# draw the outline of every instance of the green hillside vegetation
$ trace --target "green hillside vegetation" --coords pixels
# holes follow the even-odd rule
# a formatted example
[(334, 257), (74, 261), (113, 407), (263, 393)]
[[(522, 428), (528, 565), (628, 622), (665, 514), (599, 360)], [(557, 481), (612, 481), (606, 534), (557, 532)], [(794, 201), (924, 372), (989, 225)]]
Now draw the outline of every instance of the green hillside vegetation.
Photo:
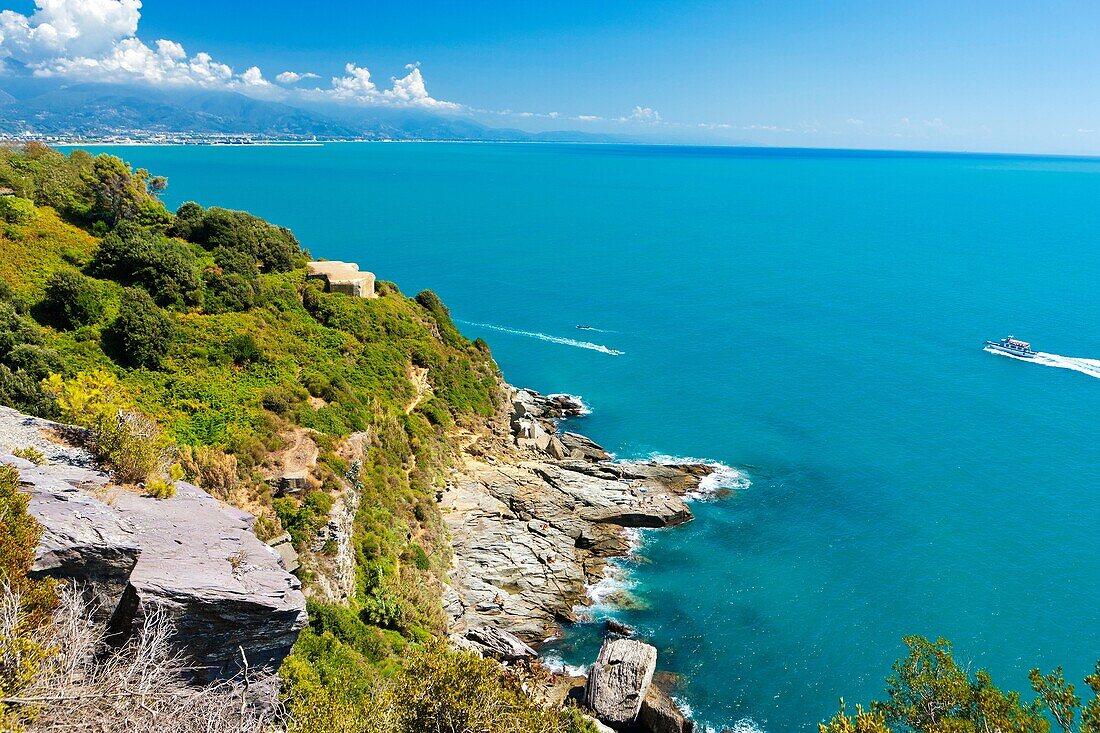
[[(242, 212), (185, 204), (173, 215), (155, 197), (166, 183), (113, 157), (32, 146), (0, 150), (0, 183), (15, 190), (0, 202), (0, 402), (32, 413), (89, 425), (103, 432), (94, 449), (116, 468), (116, 475), (160, 496), (169, 478), (181, 471), (215, 495), (257, 515), (256, 532), (265, 539), (287, 530), (304, 551), (337, 497), (348, 486), (360, 494), (353, 539), (356, 567), (356, 590), (345, 606), (310, 600), (310, 622), (282, 670), (297, 730), (419, 730), (417, 701), (405, 698), (411, 668), (439, 673), (439, 716), (453, 715), (484, 730), (566, 730), (577, 724), (570, 715), (549, 712), (517, 690), (496, 664), (476, 662), (433, 641), (445, 631), (439, 590), (450, 552), (434, 497), (452, 454), (448, 436), (483, 424), (500, 402), (498, 371), (486, 346), (462, 338), (438, 297), (428, 291), (407, 299), (392, 283), (380, 282), (376, 300), (325, 293), (320, 283), (306, 278), (307, 254), (290, 231)], [(263, 472), (270, 456), (301, 430), (309, 431), (321, 454), (304, 496), (275, 498)], [(102, 416), (121, 411), (148, 428), (109, 434)], [(355, 463), (339, 456), (343, 437), (365, 433), (365, 456)], [(416, 389), (409, 379), (412, 368), (427, 368), (433, 389), (410, 411)], [(445, 685), (479, 685), (485, 709), (470, 708), (468, 697)], [(312, 581), (308, 567), (299, 572), (307, 586)]]

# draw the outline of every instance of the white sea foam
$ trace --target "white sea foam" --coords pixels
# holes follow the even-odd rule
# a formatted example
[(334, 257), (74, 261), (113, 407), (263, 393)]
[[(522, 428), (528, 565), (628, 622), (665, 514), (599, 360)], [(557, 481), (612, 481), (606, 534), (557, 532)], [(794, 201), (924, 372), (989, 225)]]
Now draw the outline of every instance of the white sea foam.
[[(603, 577), (599, 580), (586, 586), (586, 595), (591, 602), (590, 606), (579, 607), (575, 609), (576, 613), (591, 620), (596, 616), (614, 609), (614, 601), (634, 588), (636, 584), (631, 577), (628, 570), (615, 562), (611, 562), (604, 568)], [(635, 546), (631, 536), (632, 552)]]
[(568, 665), (560, 656), (554, 655), (549, 655), (542, 658), (542, 663), (553, 672), (570, 676), (582, 676), (587, 674), (589, 666), (585, 665)]
[(758, 726), (757, 723), (750, 718), (743, 718), (731, 724), (717, 727), (709, 724), (705, 724), (701, 727), (708, 733), (718, 733), (718, 731), (729, 731), (729, 733), (764, 733), (763, 729)]
[(550, 335), (544, 333), (510, 328), (493, 324), (465, 321), (456, 319), (456, 322), (509, 334), (533, 338), (562, 345), (591, 350), (609, 355), (616, 356), (626, 353), (606, 346), (590, 342)]
[(678, 457), (661, 454), (652, 454), (649, 459), (664, 465), (700, 464), (710, 466), (714, 472), (702, 478), (696, 490), (685, 495), (684, 500), (705, 500), (713, 497), (721, 490), (739, 490), (748, 488), (752, 483), (744, 472), (720, 462), (704, 459), (689, 457)]
[(1094, 378), (1100, 378), (1100, 360), (1065, 356), (1042, 352), (1037, 352), (1035, 356), (1030, 358), (1018, 356), (986, 347), (985, 351), (1005, 357), (1050, 367), (1061, 368), (1078, 372)]

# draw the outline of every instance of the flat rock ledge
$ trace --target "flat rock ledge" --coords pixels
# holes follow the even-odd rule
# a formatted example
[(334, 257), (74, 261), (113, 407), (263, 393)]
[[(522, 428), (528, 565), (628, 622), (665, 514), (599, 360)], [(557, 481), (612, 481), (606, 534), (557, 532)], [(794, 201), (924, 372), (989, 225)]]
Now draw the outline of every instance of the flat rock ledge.
[(451, 534), (454, 558), (445, 606), (452, 619), (452, 630), (464, 636), (466, 629), (495, 625), (534, 645), (557, 633), (560, 622), (575, 620), (574, 607), (588, 603), (587, 586), (603, 578), (610, 558), (625, 556), (632, 550), (628, 528), (676, 526), (693, 518), (688, 506), (665, 482), (616, 465), (616, 475), (595, 475), (567, 462), (524, 461), (514, 464), (468, 461), (441, 499), (443, 514)]
[(583, 402), (567, 396), (545, 397), (531, 390), (514, 390), (506, 415), (501, 418), (496, 451), (467, 455), (440, 496), (441, 509), (452, 538), (453, 564), (443, 603), (451, 621), (451, 633), (466, 639), (467, 630), (494, 626), (535, 647), (560, 631), (560, 623), (576, 620), (575, 608), (589, 603), (587, 588), (605, 577), (611, 558), (627, 556), (632, 548), (631, 529), (671, 527), (693, 519), (683, 496), (696, 490), (714, 468), (701, 464), (667, 465), (649, 462), (609, 461), (610, 454), (593, 441), (575, 432), (558, 433), (558, 419), (581, 414)]
[[(307, 616), (299, 581), (283, 567), (279, 555), (251, 532), (253, 516), (227, 506), (194, 485), (178, 481), (176, 497), (161, 501), (109, 485), (109, 476), (96, 468), (84, 451), (56, 442), (59, 426), (0, 407), (0, 461), (17, 467), (23, 489), (30, 495), (29, 511), (44, 527), (32, 573), (78, 582), (99, 608), (99, 616), (123, 637), (135, 631), (155, 608), (164, 609), (174, 621), (177, 644), (187, 651), (197, 677), (204, 679), (232, 676), (241, 662), (239, 646), (252, 668), (275, 668), (289, 652)], [(34, 445), (48, 457), (41, 466), (11, 455), (11, 450)]]

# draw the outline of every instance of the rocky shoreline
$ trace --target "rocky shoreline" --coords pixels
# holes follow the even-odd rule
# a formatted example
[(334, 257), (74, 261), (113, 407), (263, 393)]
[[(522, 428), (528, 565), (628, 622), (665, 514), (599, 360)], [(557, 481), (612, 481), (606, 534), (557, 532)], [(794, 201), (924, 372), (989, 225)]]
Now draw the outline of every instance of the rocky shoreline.
[[(613, 560), (630, 554), (632, 529), (673, 527), (694, 518), (683, 497), (698, 492), (702, 481), (716, 470), (705, 463), (617, 462), (597, 443), (579, 434), (559, 431), (558, 419), (581, 415), (586, 408), (578, 399), (563, 395), (544, 396), (532, 391), (512, 389), (508, 414), (493, 422), (493, 432), (469, 446), (439, 502), (452, 539), (453, 566), (444, 597), (454, 643), (506, 660), (535, 655), (535, 647), (561, 633), (561, 624), (577, 620), (577, 608), (590, 604), (589, 587), (604, 578)], [(657, 685), (649, 692), (657, 655), (652, 646), (630, 641), (652, 651), (652, 669), (636, 678), (632, 692), (603, 693), (603, 698), (635, 695), (639, 706), (648, 694), (654, 703), (647, 707), (666, 711), (658, 728), (644, 723), (637, 708), (633, 714), (645, 730), (678, 732), (691, 730), (691, 724)], [(601, 715), (596, 701), (602, 698), (597, 677), (589, 676), (585, 698), (591, 711), (611, 725), (621, 726), (622, 699), (612, 717)], [(620, 629), (610, 634), (606, 646), (629, 629)], [(648, 650), (631, 652), (648, 660)]]

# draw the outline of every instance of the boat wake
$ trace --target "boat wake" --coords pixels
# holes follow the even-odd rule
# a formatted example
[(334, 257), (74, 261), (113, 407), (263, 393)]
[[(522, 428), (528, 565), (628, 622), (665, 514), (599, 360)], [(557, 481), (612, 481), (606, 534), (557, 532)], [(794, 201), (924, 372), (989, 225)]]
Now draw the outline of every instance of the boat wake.
[(1043, 352), (1036, 352), (1035, 356), (1030, 358), (1022, 357), (989, 348), (984, 348), (987, 352), (1014, 359), (1046, 366), (1071, 370), (1096, 378), (1100, 378), (1100, 359), (1091, 359), (1065, 356)]
[(623, 351), (610, 348), (604, 345), (536, 332), (509, 328), (493, 324), (466, 321), (455, 319), (459, 323), (504, 333), (532, 338), (562, 345), (591, 350), (614, 356), (623, 355)]

